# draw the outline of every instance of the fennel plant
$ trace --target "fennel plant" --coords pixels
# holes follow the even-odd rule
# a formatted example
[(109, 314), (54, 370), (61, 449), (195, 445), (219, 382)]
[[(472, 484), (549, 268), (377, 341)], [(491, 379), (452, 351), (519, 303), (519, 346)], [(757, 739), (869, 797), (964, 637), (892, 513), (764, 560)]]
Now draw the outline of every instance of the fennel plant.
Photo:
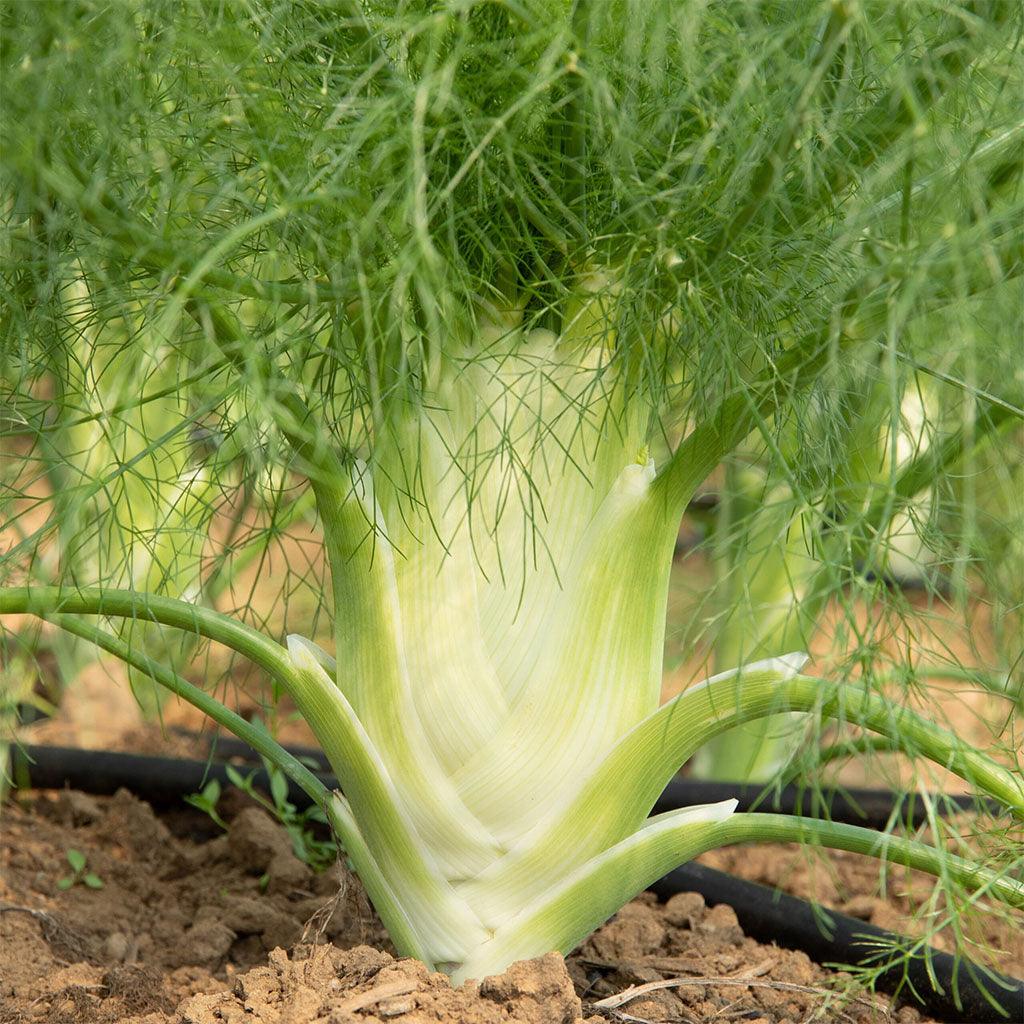
[[(803, 492), (856, 433), (851, 382), (866, 367), (899, 365), (912, 324), (981, 302), (1011, 303), (1021, 265), (1018, 196), (918, 185), (972, 175), (985, 143), (1014, 131), (1020, 13), (1009, 4), (941, 1), (905, 9), (848, 0), (704, 5), (663, 0), (420, 0), (206, 4), (82, 2), (3, 7), (4, 400), (13, 411), (7, 523), (17, 522), (31, 493), (33, 452), (62, 393), (52, 383), (83, 322), (122, 321), (125, 366), (170, 338), (178, 419), (134, 456), (78, 484), (87, 497), (145, 469), (151, 454), (188, 449), (215, 485), (233, 477), (197, 440), (239, 420), (287, 483), (308, 482), (330, 578), (319, 602), (332, 619), (334, 657), (296, 634), (282, 642), (246, 621), (99, 569), (93, 582), (62, 572), (57, 585), (37, 585), (38, 559), (63, 555), (61, 509), (5, 547), (0, 614), (34, 614), (120, 658), (238, 734), (305, 788), (323, 808), (398, 948), (460, 979), (496, 972), (515, 959), (570, 948), (662, 872), (702, 851), (730, 843), (793, 840), (868, 853), (939, 874), (951, 885), (1020, 909), (1024, 896), (1011, 853), (972, 861), (914, 839), (814, 819), (736, 812), (734, 801), (646, 818), (660, 791), (681, 764), (726, 729), (784, 711), (857, 725), (954, 771), (1015, 815), (1024, 813), (1021, 773), (862, 685), (806, 677), (798, 648), (725, 671), (659, 708), (667, 589), (678, 525), (696, 488), (741, 445), (757, 444), (774, 479)], [(252, 660), (295, 703), (331, 761), (344, 793), (330, 793), (269, 737), (163, 662), (150, 625), (207, 639)], [(972, 393), (1019, 417), (1010, 351)], [(912, 236), (883, 215), (894, 194), (903, 212), (937, 194), (941, 201)], [(898, 501), (899, 482), (889, 473), (861, 517), (870, 546), (871, 510)], [(99, 507), (89, 529), (134, 512), (128, 492)], [(123, 619), (147, 629), (107, 630), (96, 618)]]

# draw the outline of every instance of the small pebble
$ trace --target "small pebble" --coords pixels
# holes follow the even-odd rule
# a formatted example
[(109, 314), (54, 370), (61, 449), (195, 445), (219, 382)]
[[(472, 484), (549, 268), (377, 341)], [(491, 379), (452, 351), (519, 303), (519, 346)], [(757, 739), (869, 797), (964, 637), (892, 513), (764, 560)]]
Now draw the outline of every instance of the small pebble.
[(84, 825), (94, 823), (102, 817), (102, 811), (97, 801), (87, 794), (74, 790), (62, 790), (58, 798), (58, 808), (65, 820), (70, 822), (74, 825)]
[(108, 935), (105, 941), (104, 950), (106, 958), (114, 962), (123, 962), (127, 956), (130, 944), (127, 936), (120, 932), (113, 932)]
[(672, 896), (665, 905), (664, 912), (665, 920), (672, 926), (693, 928), (703, 919), (705, 912), (705, 902), (703, 897), (698, 893), (683, 892)]
[(410, 1000), (404, 999), (402, 1000), (388, 1000), (379, 1004), (376, 1010), (378, 1016), (385, 1019), (399, 1016), (411, 1012), (414, 1007), (414, 1003)]
[(866, 895), (859, 895), (853, 897), (846, 902), (842, 909), (848, 915), (863, 921), (870, 921), (874, 912), (876, 901), (874, 897)]

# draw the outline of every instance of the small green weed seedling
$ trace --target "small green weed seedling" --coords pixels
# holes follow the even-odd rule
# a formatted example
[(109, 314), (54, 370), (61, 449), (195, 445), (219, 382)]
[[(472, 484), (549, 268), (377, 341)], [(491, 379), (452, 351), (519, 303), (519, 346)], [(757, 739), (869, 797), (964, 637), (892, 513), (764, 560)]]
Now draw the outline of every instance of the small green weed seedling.
[[(247, 776), (234, 766), (227, 766), (227, 775), (233, 785), (247, 794), (277, 820), (288, 833), (295, 855), (315, 871), (322, 871), (336, 860), (339, 846), (332, 840), (318, 838), (313, 825), (323, 825), (326, 832), (328, 823), (321, 809), (315, 805), (301, 811), (288, 798), (287, 779), (281, 771), (264, 758), (263, 763), (270, 781), (270, 800), (256, 785), (257, 771), (251, 771)], [(217, 809), (223, 788), (217, 779), (210, 779), (200, 792), (185, 796), (186, 802), (204, 813), (221, 828), (227, 830), (229, 826)]]
[(69, 848), (66, 852), (66, 858), (72, 873), (59, 879), (56, 886), (60, 891), (65, 891), (80, 883), (91, 889), (97, 890), (104, 888), (104, 882), (95, 872), (87, 871), (87, 858), (85, 854), (75, 848)]
[(315, 804), (301, 811), (288, 798), (288, 783), (283, 771), (265, 758), (261, 758), (269, 779), (271, 800), (267, 798), (255, 784), (257, 772), (253, 770), (246, 777), (234, 766), (228, 766), (226, 770), (231, 783), (246, 793), (279, 821), (289, 835), (295, 855), (315, 871), (322, 871), (334, 863), (338, 854), (338, 845), (330, 839), (320, 839), (315, 834), (313, 824), (328, 826), (327, 819), (320, 807)]
[(228, 826), (217, 810), (217, 806), (222, 792), (221, 785), (217, 779), (211, 779), (199, 792), (185, 796), (185, 802), (206, 814), (213, 822), (223, 829), (227, 830)]

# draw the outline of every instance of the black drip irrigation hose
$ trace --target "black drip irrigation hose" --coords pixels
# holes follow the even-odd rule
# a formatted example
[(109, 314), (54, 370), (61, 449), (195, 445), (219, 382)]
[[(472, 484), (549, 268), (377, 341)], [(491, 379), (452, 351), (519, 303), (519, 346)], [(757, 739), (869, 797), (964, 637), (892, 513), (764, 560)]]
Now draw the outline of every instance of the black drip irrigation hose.
[(652, 814), (684, 807), (733, 799), (738, 799), (737, 812), (756, 811), (804, 815), (880, 829), (897, 823), (913, 829), (929, 823), (929, 807), (940, 816), (966, 811), (998, 813), (998, 804), (969, 794), (932, 794), (926, 799), (917, 794), (865, 788), (819, 789), (791, 784), (776, 788), (736, 782), (716, 782), (678, 777), (670, 782), (659, 799)]
[[(649, 888), (663, 901), (680, 892), (697, 892), (711, 905), (723, 903), (732, 906), (745, 933), (753, 938), (802, 951), (818, 963), (829, 965), (878, 966), (880, 951), (912, 948), (912, 941), (875, 926), (778, 891), (693, 863), (677, 868)], [(97, 795), (110, 795), (123, 787), (158, 808), (180, 807), (183, 797), (198, 792), (214, 778), (224, 786), (230, 784), (226, 763), (45, 746), (13, 747), (12, 774), (15, 786), (43, 789), (73, 788)], [(976, 964), (924, 945), (879, 974), (875, 986), (942, 1021), (985, 1024), (996, 1021), (1024, 1022), (1024, 981), (980, 968)], [(676, 780), (669, 785), (652, 813), (736, 796), (737, 787), (729, 784)], [(846, 791), (846, 797), (858, 799), (848, 809), (862, 825), (872, 804), (865, 793), (878, 802), (880, 824), (890, 821), (895, 795), (868, 791)], [(744, 786), (746, 804), (793, 814), (801, 808), (799, 792), (790, 799), (783, 789), (777, 802), (763, 800), (764, 789)], [(307, 794), (289, 781), (288, 799), (300, 810), (312, 804)], [(243, 769), (256, 787), (269, 791), (269, 779), (263, 767)], [(216, 749), (221, 756), (235, 750), (234, 741), (217, 740)], [(333, 774), (313, 772), (330, 790), (337, 787)], [(837, 802), (833, 797), (833, 817), (846, 806)]]
[[(51, 746), (29, 746), (12, 749), (12, 777), (15, 786), (21, 788), (55, 789), (72, 788), (96, 795), (113, 795), (119, 788), (126, 788), (158, 809), (179, 807), (184, 797), (201, 791), (207, 783), (215, 779), (224, 787), (231, 785), (227, 763), (220, 761), (206, 761)], [(270, 781), (266, 769), (243, 766), (238, 769), (251, 780), (255, 787), (269, 793)], [(289, 801), (300, 811), (313, 805), (310, 796), (291, 780), (287, 780)], [(338, 788), (333, 775), (314, 771), (317, 778), (331, 790)]]

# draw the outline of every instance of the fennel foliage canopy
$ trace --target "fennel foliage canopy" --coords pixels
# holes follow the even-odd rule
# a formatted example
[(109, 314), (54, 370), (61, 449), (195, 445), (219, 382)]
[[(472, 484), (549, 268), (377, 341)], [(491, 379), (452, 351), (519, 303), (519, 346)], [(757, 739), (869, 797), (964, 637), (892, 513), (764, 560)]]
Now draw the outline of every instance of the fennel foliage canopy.
[[(746, 491), (753, 510), (776, 502), (784, 514), (749, 534), (779, 538), (804, 519), (831, 574), (800, 614), (812, 618), (844, 567), (877, 564), (893, 515), (924, 489), (936, 497), (935, 527), (965, 567), (984, 562), (977, 520), (1021, 514), (962, 493), (964, 459), (988, 459), (1010, 495), (1019, 469), (992, 438), (1018, 437), (1024, 380), (1010, 335), (1021, 298), (1020, 12), (1013, 4), (941, 0), (904, 7), (851, 0), (706, 4), (658, 0), (434, 0), (3, 5), (3, 429), (10, 451), (0, 612), (31, 612), (121, 658), (259, 746), (320, 799), (399, 948), (464, 978), (502, 968), (514, 958), (570, 947), (658, 874), (706, 848), (756, 838), (759, 818), (719, 804), (644, 821), (662, 786), (685, 759), (727, 728), (793, 710), (854, 723), (937, 760), (1020, 813), (1021, 777), (863, 687), (835, 687), (800, 675), (805, 632), (729, 637), (726, 672), (659, 710), (669, 575), (679, 520), (696, 489), (725, 459), (753, 463), (765, 479)], [(313, 570), (279, 582), (281, 604), (305, 586), (305, 606), (330, 615), (337, 662), (298, 636), (284, 646), (212, 608), (237, 551), (250, 556), (296, 517), (305, 480), (315, 502), (330, 582)], [(279, 749), (171, 669), (188, 659), (157, 641), (171, 628), (219, 642), (255, 660), (296, 703), (336, 768), (345, 796), (330, 796)], [(873, 465), (868, 439), (895, 438), (922, 377), (942, 382), (932, 458)], [(1020, 885), (999, 872), (893, 838), (887, 854), (1020, 905)], [(880, 853), (876, 839), (794, 822), (762, 821), (762, 831)], [(996, 560), (1022, 556), (1008, 528)], [(738, 559), (732, 575), (754, 580), (757, 568)], [(234, 515), (225, 542), (210, 523)]]

